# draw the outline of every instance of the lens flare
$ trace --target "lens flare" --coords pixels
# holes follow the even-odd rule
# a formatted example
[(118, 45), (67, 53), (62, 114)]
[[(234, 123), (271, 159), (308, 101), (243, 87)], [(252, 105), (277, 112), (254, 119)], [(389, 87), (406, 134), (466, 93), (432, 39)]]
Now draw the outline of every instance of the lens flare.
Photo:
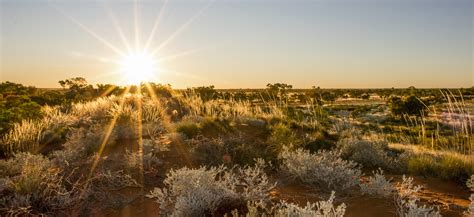
[(152, 55), (146, 53), (140, 52), (134, 52), (136, 53), (131, 53), (123, 57), (123, 58), (120, 62), (121, 68), (120, 70), (123, 75), (125, 80), (127, 84), (132, 84), (134, 85), (149, 81), (153, 76), (156, 71), (156, 64), (155, 60)]

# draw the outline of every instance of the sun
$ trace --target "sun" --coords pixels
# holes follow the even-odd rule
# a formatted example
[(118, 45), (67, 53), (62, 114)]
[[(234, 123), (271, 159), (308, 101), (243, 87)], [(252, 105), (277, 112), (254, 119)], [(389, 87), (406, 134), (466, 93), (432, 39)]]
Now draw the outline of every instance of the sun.
[(152, 55), (144, 52), (134, 52), (126, 55), (121, 59), (120, 64), (120, 73), (124, 76), (125, 82), (130, 85), (136, 85), (142, 82), (146, 82), (151, 80), (157, 71), (156, 62)]

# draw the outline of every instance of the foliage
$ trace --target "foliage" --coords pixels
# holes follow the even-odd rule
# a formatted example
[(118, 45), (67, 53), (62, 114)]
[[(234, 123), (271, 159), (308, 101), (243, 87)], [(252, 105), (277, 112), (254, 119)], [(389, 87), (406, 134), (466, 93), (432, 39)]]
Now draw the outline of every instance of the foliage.
[(213, 100), (218, 98), (218, 92), (213, 88), (215, 88), (214, 85), (210, 85), (212, 86), (204, 86), (198, 87), (188, 88), (186, 92), (189, 95), (196, 94), (197, 96), (201, 98), (201, 100), (206, 101)]
[(351, 187), (359, 184), (360, 178), (362, 173), (355, 162), (343, 160), (338, 152), (334, 151), (322, 151), (312, 154), (302, 149), (299, 149), (292, 151), (285, 147), (280, 155), (282, 162), (282, 169), (292, 177), (304, 183), (319, 186), (326, 187), (329, 189), (338, 189), (345, 190)]
[(399, 117), (406, 114), (406, 115), (415, 116), (421, 116), (425, 115), (429, 112), (426, 108), (427, 104), (417, 97), (413, 95), (410, 96), (401, 98), (399, 97), (392, 97), (389, 101), (390, 109), (393, 115)]
[(386, 197), (390, 196), (393, 192), (394, 188), (390, 182), (392, 180), (390, 179), (387, 180), (383, 174), (383, 170), (379, 168), (377, 171), (373, 171), (373, 176), (368, 178), (365, 182), (360, 184), (362, 194), (374, 195), (379, 196)]
[(156, 188), (146, 196), (153, 198), (160, 204), (160, 209), (164, 214), (169, 213), (175, 216), (194, 216), (211, 215), (220, 209), (227, 208), (229, 212), (236, 208), (249, 201), (269, 200), (269, 191), (275, 186), (268, 179), (263, 170), (265, 165), (263, 161), (259, 160), (255, 167), (251, 167), (237, 168), (236, 171), (232, 171), (222, 166), (209, 168), (201, 167), (197, 169), (182, 168), (178, 170), (172, 170), (168, 173), (164, 182), (166, 188)]
[(286, 100), (288, 98), (287, 93), (287, 92), (293, 88), (293, 86), (288, 84), (282, 83), (275, 83), (273, 84), (269, 83), (266, 85), (268, 93), (270, 99), (282, 101), (282, 100)]
[(72, 182), (62, 176), (61, 171), (56, 168), (52, 167), (52, 163), (47, 159), (39, 155), (33, 155), (26, 153), (21, 153), (6, 161), (0, 161), (0, 166), (2, 175), (0, 179), (0, 183), (3, 183), (0, 190), (3, 194), (0, 200), (0, 206), (5, 208), (10, 215), (24, 215), (31, 214), (52, 213), (72, 206), (78, 203), (82, 195), (77, 183)]
[(425, 216), (436, 217), (441, 216), (439, 212), (430, 207), (426, 207), (426, 205), (421, 206), (417, 205), (419, 199), (415, 194), (423, 187), (419, 185), (418, 186), (414, 186), (412, 177), (408, 177), (403, 176), (403, 179), (401, 183), (397, 183), (397, 191), (394, 195), (394, 203), (397, 209), (397, 215), (401, 217), (410, 217)]
[(67, 80), (62, 80), (58, 82), (61, 86), (61, 87), (69, 89), (65, 92), (65, 97), (67, 101), (73, 102), (77, 102), (91, 99), (94, 97), (94, 93), (93, 86), (87, 83), (86, 79), (82, 77), (74, 77), (76, 78), (65, 79)]
[(345, 139), (338, 142), (342, 155), (345, 159), (349, 159), (358, 163), (365, 167), (374, 169), (380, 167), (385, 169), (389, 169), (393, 166), (391, 164), (393, 160), (387, 153), (388, 147), (387, 143), (383, 141), (377, 141), (361, 140), (353, 138)]

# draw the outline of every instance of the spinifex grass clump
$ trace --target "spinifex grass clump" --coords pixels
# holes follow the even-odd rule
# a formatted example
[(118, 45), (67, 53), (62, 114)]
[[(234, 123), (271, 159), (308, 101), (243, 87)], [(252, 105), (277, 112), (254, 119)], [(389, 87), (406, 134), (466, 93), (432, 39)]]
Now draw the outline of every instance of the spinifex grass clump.
[[(44, 106), (42, 110), (43, 114), (43, 118), (38, 120), (24, 120), (20, 123), (16, 123), (8, 133), (3, 136), (0, 141), (0, 151), (4, 155), (11, 155), (18, 152), (38, 152), (41, 144), (51, 142), (52, 137), (57, 136), (58, 129), (65, 128), (73, 122), (74, 118), (61, 112), (57, 107)], [(46, 138), (48, 134), (50, 137)]]

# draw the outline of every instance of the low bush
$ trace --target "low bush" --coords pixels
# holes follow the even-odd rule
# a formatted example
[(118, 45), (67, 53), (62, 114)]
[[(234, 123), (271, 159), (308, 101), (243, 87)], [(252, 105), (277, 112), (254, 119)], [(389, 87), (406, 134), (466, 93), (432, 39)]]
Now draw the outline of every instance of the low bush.
[(193, 122), (189, 121), (183, 121), (176, 124), (175, 127), (176, 132), (177, 132), (183, 135), (187, 138), (190, 139), (195, 137), (202, 132), (201, 131), (201, 130), (198, 124), (198, 123)]
[(146, 196), (156, 199), (156, 202), (160, 204), (160, 211), (164, 214), (171, 214), (177, 216), (194, 216), (213, 215), (217, 212), (228, 213), (235, 209), (241, 209), (249, 201), (269, 200), (269, 192), (275, 185), (270, 182), (263, 170), (265, 163), (260, 159), (254, 167), (237, 168), (232, 171), (223, 166), (208, 168), (203, 167), (196, 169), (183, 168), (176, 170), (171, 170), (168, 174), (164, 182), (165, 188), (156, 188)]
[(366, 182), (360, 184), (362, 194), (366, 194), (371, 195), (386, 197), (390, 196), (393, 192), (395, 190), (392, 184), (390, 183), (391, 179), (387, 180), (383, 174), (383, 170), (379, 169), (379, 170), (373, 172), (373, 176), (368, 178)]
[(71, 207), (79, 202), (83, 195), (79, 183), (69, 179), (63, 175), (59, 169), (53, 166), (52, 162), (46, 158), (40, 155), (34, 155), (27, 153), (21, 153), (8, 160), (4, 160), (0, 161), (1, 174), (0, 185), (2, 196), (0, 200), (0, 206), (4, 208), (1, 212), (6, 215), (33, 215), (53, 213), (57, 213)]
[(374, 141), (354, 139), (345, 139), (338, 142), (338, 146), (340, 147), (343, 158), (351, 160), (357, 162), (365, 167), (373, 169), (378, 168), (391, 169), (392, 158), (388, 156), (387, 152), (388, 148), (388, 143), (381, 141)]
[(191, 148), (192, 155), (197, 164), (212, 165), (216, 166), (221, 164), (232, 165), (236, 164), (241, 165), (253, 164), (255, 158), (260, 158), (270, 162), (275, 162), (278, 156), (278, 152), (264, 143), (244, 135), (237, 136), (230, 136), (218, 138), (212, 138), (200, 137), (187, 141)]
[(338, 152), (332, 151), (322, 151), (312, 154), (302, 149), (298, 149), (291, 152), (286, 146), (280, 155), (280, 159), (282, 160), (282, 170), (287, 173), (293, 178), (305, 183), (322, 187), (326, 187), (329, 189), (337, 189), (344, 190), (359, 184), (361, 175), (362, 173), (357, 164), (351, 161), (343, 160)]
[(241, 216), (252, 217), (268, 216), (283, 217), (313, 216), (320, 217), (340, 217), (344, 216), (346, 210), (346, 206), (343, 202), (340, 206), (334, 206), (335, 192), (332, 193), (328, 200), (324, 201), (320, 201), (313, 203), (308, 202), (306, 206), (302, 207), (296, 204), (284, 201), (280, 201), (279, 203), (267, 205), (260, 202), (256, 203), (248, 203), (247, 208), (247, 213), (239, 213), (238, 210), (234, 210), (231, 214), (232, 217), (237, 217)]
[(282, 123), (277, 124), (270, 127), (271, 132), (267, 142), (269, 144), (276, 150), (274, 151), (280, 152), (284, 145), (285, 146), (292, 146), (296, 145), (300, 143), (292, 129), (287, 125)]
[(415, 194), (423, 187), (419, 185), (414, 187), (413, 183), (413, 177), (408, 177), (403, 176), (403, 180), (401, 183), (397, 183), (397, 190), (394, 196), (394, 203), (397, 209), (397, 216), (420, 216), (441, 217), (439, 211), (435, 210), (431, 207), (427, 207), (426, 205), (420, 206), (416, 203), (420, 200)]
[(422, 154), (418, 155), (412, 155), (408, 158), (407, 163), (407, 168), (409, 173), (412, 174), (427, 176), (434, 176), (439, 172), (438, 167), (439, 169), (437, 162), (436, 164), (437, 158), (436, 160), (433, 156), (426, 154)]
[(400, 164), (405, 163), (408, 173), (415, 175), (420, 175), (434, 177), (438, 177), (443, 179), (455, 181), (459, 183), (464, 183), (469, 177), (469, 175), (474, 173), (474, 167), (473, 162), (458, 155), (448, 154), (439, 155), (435, 155), (427, 153), (409, 153), (403, 155), (403, 158), (400, 158)]

